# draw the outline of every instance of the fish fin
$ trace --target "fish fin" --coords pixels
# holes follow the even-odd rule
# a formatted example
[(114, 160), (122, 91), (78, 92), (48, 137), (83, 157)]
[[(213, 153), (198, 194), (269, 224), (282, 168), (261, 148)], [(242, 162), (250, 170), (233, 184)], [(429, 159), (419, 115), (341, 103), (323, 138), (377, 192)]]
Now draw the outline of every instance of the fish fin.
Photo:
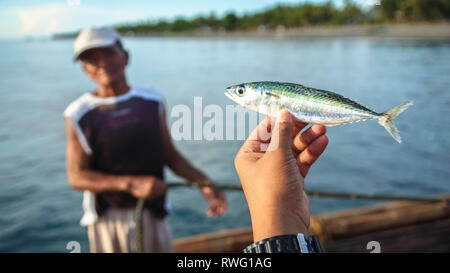
[(401, 143), (401, 138), (398, 131), (393, 122), (393, 119), (402, 112), (408, 107), (414, 104), (413, 103), (412, 101), (408, 101), (384, 112), (380, 115), (383, 115), (379, 118), (378, 123), (385, 128), (394, 139), (399, 143)]
[(329, 122), (327, 123), (328, 122), (322, 123), (324, 122), (320, 123), (318, 123), (323, 125), (329, 127), (340, 125), (342, 125), (354, 123), (367, 120), (374, 119), (372, 118), (362, 118), (364, 119), (352, 120), (346, 121), (342, 122), (342, 121), (334, 123)]

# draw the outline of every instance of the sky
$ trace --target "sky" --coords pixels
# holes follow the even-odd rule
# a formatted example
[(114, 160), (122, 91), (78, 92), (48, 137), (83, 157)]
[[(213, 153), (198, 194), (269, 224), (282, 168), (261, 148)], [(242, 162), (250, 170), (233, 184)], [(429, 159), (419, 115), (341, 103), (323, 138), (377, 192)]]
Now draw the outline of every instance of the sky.
[[(141, 20), (165, 18), (169, 20), (178, 16), (191, 17), (198, 15), (207, 15), (214, 12), (218, 17), (231, 10), (238, 14), (260, 11), (277, 4), (282, 3), (295, 4), (304, 2), (319, 3), (327, 2), (324, 0), (168, 0), (164, 1), (158, 0), (33, 0), (0, 0), (0, 38), (17, 38), (27, 36), (46, 36), (60, 32), (70, 32), (91, 26), (110, 25), (123, 22), (135, 22)], [(353, 0), (357, 3), (366, 6), (374, 4), (378, 0)], [(343, 0), (332, 0), (337, 6), (342, 5)]]

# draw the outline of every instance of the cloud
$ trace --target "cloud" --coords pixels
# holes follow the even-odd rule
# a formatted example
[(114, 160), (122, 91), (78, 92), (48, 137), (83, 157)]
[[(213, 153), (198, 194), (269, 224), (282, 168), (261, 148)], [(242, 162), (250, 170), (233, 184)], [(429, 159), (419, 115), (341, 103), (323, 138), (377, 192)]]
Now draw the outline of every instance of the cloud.
[(89, 26), (98, 25), (108, 25), (130, 20), (131, 21), (145, 18), (145, 16), (136, 12), (130, 12), (116, 9), (98, 8), (100, 7), (86, 5), (81, 2), (78, 4), (73, 4), (75, 0), (63, 4), (51, 4), (40, 6), (33, 8), (19, 8), (14, 11), (20, 22), (19, 33), (21, 36), (28, 35), (38, 36), (43, 35), (50, 35), (58, 32), (75, 31)]

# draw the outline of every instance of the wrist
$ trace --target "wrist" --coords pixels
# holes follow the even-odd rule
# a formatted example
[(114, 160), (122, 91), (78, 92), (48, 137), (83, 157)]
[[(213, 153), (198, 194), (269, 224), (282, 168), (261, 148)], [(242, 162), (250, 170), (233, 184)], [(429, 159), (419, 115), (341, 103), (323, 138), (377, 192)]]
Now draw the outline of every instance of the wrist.
[(212, 180), (207, 177), (206, 177), (202, 179), (201, 179), (199, 183), (200, 184), (203, 186), (212, 186), (213, 184)]
[(119, 186), (120, 187), (119, 189), (120, 191), (132, 194), (134, 189), (137, 187), (136, 183), (142, 182), (143, 176), (132, 175), (128, 175), (123, 177), (122, 182)]
[(130, 178), (130, 179), (123, 180), (121, 184), (120, 182), (119, 188), (119, 191), (129, 193), (131, 193), (133, 188), (133, 179)]
[(212, 181), (212, 180), (207, 177), (203, 177), (201, 178), (196, 180), (193, 182), (202, 187), (212, 187), (214, 185)]
[(259, 210), (259, 211), (251, 213), (251, 217), (254, 243), (258, 241), (275, 236), (301, 233), (306, 234), (308, 229), (307, 225), (297, 216), (292, 214), (285, 211), (275, 211)]

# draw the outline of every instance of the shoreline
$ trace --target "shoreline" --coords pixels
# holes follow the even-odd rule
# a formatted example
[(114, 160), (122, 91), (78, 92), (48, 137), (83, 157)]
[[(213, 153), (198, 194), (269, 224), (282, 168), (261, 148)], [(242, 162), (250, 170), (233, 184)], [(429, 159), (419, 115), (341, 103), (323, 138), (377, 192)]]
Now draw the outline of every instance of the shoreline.
[(315, 26), (287, 29), (281, 26), (274, 30), (261, 27), (257, 30), (253, 31), (235, 31), (231, 32), (223, 31), (200, 31), (185, 33), (175, 33), (140, 35), (123, 35), (124, 37), (131, 38), (165, 37), (170, 38), (228, 38), (239, 39), (246, 38), (257, 39), (261, 38), (282, 39), (309, 39), (348, 38), (378, 38), (401, 39), (419, 39), (442, 40), (450, 40), (450, 22), (443, 22), (441, 23), (409, 23), (362, 25), (326, 26)]
[[(295, 28), (286, 28), (280, 25), (275, 29), (268, 29), (261, 25), (257, 30), (247, 31), (229, 31), (221, 30), (217, 31), (207, 30), (199, 30), (190, 32), (149, 33), (144, 34), (122, 33), (122, 37), (134, 39), (149, 38), (183, 38), (206, 39), (216, 38), (223, 39), (324, 39), (347, 38), (401, 39), (410, 40), (450, 40), (450, 22), (443, 21), (439, 22), (398, 23), (372, 24), (363, 24), (341, 25), (336, 26), (328, 25), (311, 26)], [(28, 36), (21, 38), (27, 40), (37, 40), (41, 39), (62, 40), (72, 40), (76, 38), (77, 33), (67, 34), (68, 35), (55, 34), (47, 38)]]

